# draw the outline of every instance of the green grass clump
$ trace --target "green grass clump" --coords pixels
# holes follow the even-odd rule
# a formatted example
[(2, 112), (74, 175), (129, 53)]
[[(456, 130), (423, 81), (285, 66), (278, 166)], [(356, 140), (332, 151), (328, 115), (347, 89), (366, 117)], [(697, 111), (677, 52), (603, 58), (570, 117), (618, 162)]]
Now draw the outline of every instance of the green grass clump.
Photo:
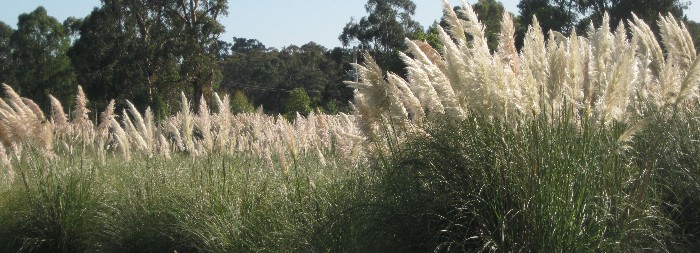
[(104, 165), (93, 155), (87, 154), (64, 156), (46, 162), (39, 153), (29, 155), (25, 163), (13, 165), (22, 179), (0, 189), (0, 252), (287, 252), (335, 252), (357, 247), (360, 242), (349, 240), (355, 225), (347, 216), (346, 211), (365, 202), (372, 192), (365, 192), (374, 181), (373, 171), (363, 168), (350, 170), (334, 163), (323, 166), (315, 156), (299, 157), (287, 171), (276, 164), (270, 167), (266, 161), (251, 155), (241, 154), (236, 156), (216, 155), (194, 159), (190, 157), (176, 157), (172, 159), (145, 157), (128, 162), (112, 156)]
[(2, 189), (0, 196), (0, 249), (4, 252), (84, 252), (93, 246), (95, 236), (100, 232), (100, 216), (105, 207), (105, 197), (103, 187), (93, 166), (67, 160), (45, 161), (37, 152), (31, 151), (30, 157), (15, 165), (24, 169), (19, 172), (18, 179), (14, 181), (8, 189)]
[(668, 238), (670, 250), (680, 252), (693, 251), (700, 243), (700, 118), (696, 109), (697, 105), (687, 104), (682, 107), (665, 108), (652, 111), (649, 122), (637, 136), (634, 143), (635, 161), (639, 166), (658, 168), (656, 172), (657, 186), (662, 194), (660, 197), (667, 217), (675, 222), (672, 238)]
[(157, 156), (136, 155), (126, 162), (116, 154), (108, 154), (104, 161), (88, 149), (57, 150), (57, 156), (47, 161), (40, 150), (28, 148), (12, 164), (15, 180), (0, 183), (0, 252), (461, 252), (465, 251), (532, 252), (586, 252), (689, 251), (700, 243), (700, 144), (700, 118), (695, 110), (663, 109), (649, 112), (644, 126), (631, 141), (625, 139), (631, 126), (617, 123), (605, 125), (585, 119), (575, 119), (569, 114), (551, 119), (544, 115), (523, 123), (502, 122), (498, 119), (474, 113), (461, 120), (446, 119), (429, 122), (424, 132), (392, 147), (390, 155), (377, 158), (373, 164), (349, 168), (340, 158), (329, 155), (322, 161), (314, 154), (294, 156), (282, 167), (284, 160), (273, 156), (272, 161), (247, 153), (228, 155), (216, 153), (195, 158), (185, 155), (175, 155), (169, 159)]
[(473, 115), (462, 121), (443, 121), (428, 127), (426, 135), (409, 142), (397, 154), (382, 181), (382, 205), (385, 210), (381, 226), (387, 229), (380, 234), (387, 243), (386, 247), (416, 252), (433, 251), (512, 251), (612, 252), (646, 250), (664, 250), (673, 225), (661, 209), (661, 198), (654, 182), (656, 171), (652, 166), (642, 167), (635, 163), (633, 157), (623, 152), (618, 139), (627, 127), (622, 125), (602, 126), (583, 120), (576, 124), (567, 115), (551, 120), (541, 117), (521, 125), (508, 125), (496, 119)]

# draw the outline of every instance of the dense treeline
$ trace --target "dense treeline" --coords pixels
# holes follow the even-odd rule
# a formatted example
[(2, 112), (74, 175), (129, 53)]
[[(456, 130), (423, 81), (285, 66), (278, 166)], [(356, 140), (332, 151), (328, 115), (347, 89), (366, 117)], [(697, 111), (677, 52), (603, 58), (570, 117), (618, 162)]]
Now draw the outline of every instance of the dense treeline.
[[(261, 105), (269, 112), (283, 113), (292, 112), (296, 110), (287, 110), (295, 103), (302, 103), (309, 107), (318, 108), (328, 113), (335, 113), (348, 110), (348, 101), (352, 99), (352, 91), (344, 85), (343, 81), (353, 78), (348, 71), (352, 68), (349, 63), (353, 61), (354, 52), (348, 49), (336, 48), (329, 50), (313, 42), (308, 43), (300, 47), (292, 45), (281, 49), (268, 48), (260, 42), (254, 39), (235, 38), (230, 53), (222, 58), (221, 65), (223, 75), (222, 90), (232, 93), (236, 91), (241, 91), (257, 106)], [(305, 93), (309, 100), (295, 100), (292, 94), (294, 90)], [(302, 110), (301, 113), (308, 113), (310, 110)]]
[[(185, 92), (194, 102), (193, 109), (197, 110), (200, 98), (210, 101), (213, 90), (234, 95), (233, 111), (249, 111), (261, 106), (268, 113), (279, 113), (292, 116), (299, 110), (303, 114), (315, 109), (330, 113), (348, 111), (353, 91), (343, 83), (354, 78), (352, 63), (364, 61), (358, 51), (368, 50), (383, 69), (405, 76), (405, 66), (397, 53), (405, 50), (404, 38), (423, 40), (440, 49), (436, 26), (447, 26), (444, 20), (425, 29), (412, 18), (417, 6), (410, 0), (368, 0), (365, 6), (368, 15), (357, 20), (351, 18), (338, 37), (344, 47), (329, 49), (312, 42), (301, 46), (291, 45), (280, 49), (267, 47), (253, 38), (234, 38), (229, 42), (220, 39), (225, 27), (218, 21), (229, 9), (227, 0), (156, 1), (152, 0), (103, 0), (101, 6), (82, 18), (70, 17), (62, 23), (49, 15), (43, 7), (19, 16), (16, 30), (0, 21), (0, 82), (8, 83), (24, 96), (36, 101), (44, 109), (48, 108), (48, 95), (52, 94), (60, 100), (67, 101), (79, 83), (91, 99), (90, 106), (95, 111), (102, 110), (112, 98), (122, 107), (127, 99), (140, 108), (151, 107), (159, 117), (170, 114), (177, 105), (180, 92)], [(669, 13), (685, 22), (697, 42), (700, 34), (700, 25), (683, 17), (683, 11), (690, 3), (676, 0), (651, 1), (631, 1), (521, 0), (518, 6), (520, 16), (514, 16), (517, 48), (522, 47), (522, 38), (536, 15), (544, 31), (557, 30), (567, 35), (576, 29), (581, 35), (591, 22), (598, 26), (604, 13), (609, 12), (612, 26), (631, 17), (630, 10), (644, 20), (655, 20), (659, 13)], [(498, 44), (503, 5), (495, 0), (477, 0), (473, 9), (483, 21), (489, 47), (493, 52)]]

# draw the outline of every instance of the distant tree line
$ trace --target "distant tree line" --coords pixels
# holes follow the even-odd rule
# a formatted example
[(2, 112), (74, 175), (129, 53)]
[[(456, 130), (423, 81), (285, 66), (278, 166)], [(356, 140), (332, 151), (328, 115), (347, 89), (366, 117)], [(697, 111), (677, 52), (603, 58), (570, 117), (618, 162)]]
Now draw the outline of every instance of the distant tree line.
[[(348, 103), (352, 98), (352, 90), (342, 82), (352, 79), (350, 63), (354, 60), (352, 50), (337, 48), (329, 50), (313, 42), (300, 46), (291, 45), (280, 50), (273, 48), (268, 48), (256, 39), (235, 38), (230, 51), (223, 56), (220, 64), (223, 74), (221, 89), (230, 93), (237, 91), (243, 92), (256, 106), (262, 106), (266, 111), (274, 113), (292, 113), (297, 111), (293, 108), (316, 108), (328, 113), (336, 113), (340, 111), (348, 111)], [(294, 101), (294, 92), (304, 92), (308, 98), (308, 106), (288, 106), (299, 101)], [(303, 115), (311, 110), (301, 110)]]
[[(61, 23), (49, 15), (43, 7), (19, 16), (16, 30), (0, 21), (0, 82), (8, 83), (24, 96), (34, 100), (46, 110), (48, 103), (47, 94), (52, 94), (69, 106), (78, 84), (82, 85), (89, 98), (92, 111), (101, 111), (112, 98), (123, 104), (127, 98), (140, 108), (151, 106), (158, 115), (167, 115), (179, 102), (179, 92), (185, 92), (194, 102), (192, 108), (199, 109), (200, 97), (208, 101), (214, 91), (230, 94), (234, 111), (245, 112), (261, 106), (267, 112), (293, 117), (297, 111), (303, 114), (316, 110), (332, 113), (349, 111), (353, 93), (343, 82), (355, 79), (351, 63), (363, 60), (359, 51), (367, 50), (383, 69), (403, 75), (405, 68), (397, 53), (405, 49), (404, 38), (423, 40), (440, 49), (437, 27), (447, 25), (437, 21), (425, 29), (412, 18), (417, 6), (410, 0), (367, 0), (365, 6), (368, 16), (352, 19), (341, 30), (339, 38), (344, 47), (328, 49), (313, 42), (300, 46), (291, 45), (280, 49), (270, 48), (253, 38), (233, 38), (229, 43), (220, 39), (225, 27), (218, 21), (228, 10), (228, 0), (102, 0), (101, 6), (82, 18), (69, 18)], [(555, 30), (567, 34), (575, 30), (582, 35), (589, 24), (599, 25), (604, 13), (609, 13), (613, 26), (631, 17), (630, 11), (653, 25), (661, 13), (669, 13), (685, 23), (698, 45), (700, 38), (700, 24), (688, 20), (682, 13), (691, 3), (677, 0), (522, 0), (518, 3), (519, 15), (514, 15), (517, 37), (522, 38), (536, 16), (544, 31)], [(496, 0), (479, 0), (472, 6), (484, 25), (489, 47), (495, 51), (504, 6)]]
[(197, 105), (202, 96), (209, 96), (221, 81), (221, 73), (215, 53), (219, 51), (219, 36), (225, 29), (218, 21), (219, 16), (226, 15), (228, 7), (226, 0), (192, 0), (170, 1), (148, 0), (103, 0), (101, 7), (95, 9), (87, 16), (81, 19), (69, 18), (62, 24), (48, 14), (42, 6), (30, 13), (20, 15), (16, 32), (5, 24), (0, 24), (0, 62), (0, 81), (10, 84), (23, 95), (37, 101), (44, 109), (48, 103), (47, 95), (52, 94), (63, 101), (70, 101), (69, 96), (75, 93), (77, 84), (81, 84), (91, 101), (92, 107), (101, 109), (112, 99), (122, 102), (127, 99), (142, 107), (151, 106), (158, 112), (166, 112), (180, 91), (188, 92)]

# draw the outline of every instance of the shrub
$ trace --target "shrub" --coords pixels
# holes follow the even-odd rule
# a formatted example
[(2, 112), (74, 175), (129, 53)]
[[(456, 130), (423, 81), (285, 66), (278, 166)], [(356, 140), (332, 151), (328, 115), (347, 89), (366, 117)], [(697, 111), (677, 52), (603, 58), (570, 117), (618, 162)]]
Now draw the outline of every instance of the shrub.
[(243, 91), (238, 90), (234, 92), (234, 93), (231, 100), (231, 111), (234, 113), (249, 113), (254, 111), (254, 107), (253, 106), (248, 100), (248, 99)]
[(304, 88), (299, 87), (293, 89), (290, 93), (285, 105), (285, 109), (286, 111), (285, 115), (288, 119), (292, 119), (296, 118), (296, 113), (306, 116), (311, 112), (311, 100), (308, 94)]

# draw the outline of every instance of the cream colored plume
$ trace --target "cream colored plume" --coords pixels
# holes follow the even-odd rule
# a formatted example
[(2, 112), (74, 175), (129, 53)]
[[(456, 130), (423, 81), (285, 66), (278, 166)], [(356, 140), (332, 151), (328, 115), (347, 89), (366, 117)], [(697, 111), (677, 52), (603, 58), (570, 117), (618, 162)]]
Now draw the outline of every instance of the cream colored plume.
[[(448, 27), (436, 27), (442, 48), (440, 55), (428, 43), (406, 40), (407, 52), (399, 53), (406, 66), (407, 76), (405, 80), (392, 73), (383, 73), (372, 59), (356, 68), (361, 75), (360, 81), (350, 86), (357, 89), (353, 107), (361, 125), (368, 137), (374, 138), (381, 125), (396, 126), (395, 122), (409, 122), (401, 128), (420, 128), (426, 119), (439, 115), (458, 118), (472, 111), (513, 123), (525, 121), (544, 113), (551, 118), (566, 113), (577, 119), (588, 117), (601, 124), (621, 122), (637, 125), (636, 121), (645, 117), (644, 113), (649, 106), (661, 107), (680, 104), (698, 96), (700, 81), (700, 65), (691, 36), (686, 27), (670, 16), (661, 17), (659, 24), (663, 41), (663, 48), (647, 24), (635, 16), (628, 26), (634, 35), (629, 37), (623, 21), (619, 27), (610, 27), (610, 17), (606, 14), (600, 27), (588, 26), (586, 38), (573, 31), (569, 37), (551, 30), (547, 39), (536, 18), (526, 33), (521, 51), (516, 52), (513, 21), (509, 14), (503, 14), (499, 44), (495, 52), (488, 52), (483, 26), (471, 6), (464, 2), (459, 14), (454, 11), (447, 1), (443, 1), (443, 19)], [(395, 105), (399, 114), (389, 113)], [(668, 51), (665, 55), (662, 48)], [(403, 115), (405, 120), (398, 119)]]

